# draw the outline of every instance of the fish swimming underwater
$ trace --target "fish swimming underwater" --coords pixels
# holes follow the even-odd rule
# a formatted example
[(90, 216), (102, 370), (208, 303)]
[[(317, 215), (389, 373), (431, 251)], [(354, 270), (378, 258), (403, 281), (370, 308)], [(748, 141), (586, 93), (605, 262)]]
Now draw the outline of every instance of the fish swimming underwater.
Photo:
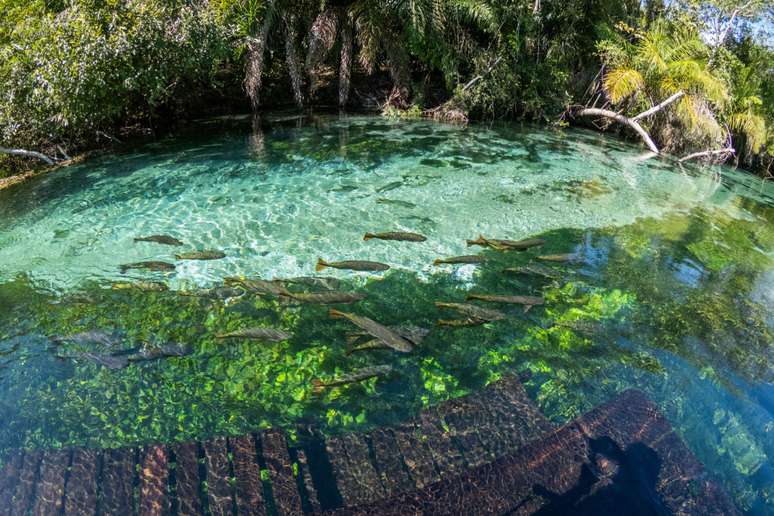
[(183, 242), (171, 236), (167, 235), (150, 235), (152, 236), (134, 238), (134, 242), (149, 242), (173, 246), (181, 246), (185, 244)]
[(224, 283), (229, 286), (239, 286), (247, 290), (260, 295), (289, 296), (292, 295), (280, 281), (270, 281), (259, 279), (255, 279), (236, 277), (228, 277), (224, 279)]
[(540, 297), (515, 295), (514, 296), (500, 295), (468, 294), (465, 300), (476, 300), (496, 303), (515, 304), (519, 304), (527, 306), (535, 306), (544, 304), (544, 298)]
[(445, 264), (478, 264), (486, 262), (486, 258), (478, 255), (465, 255), (461, 256), (452, 257), (444, 259), (437, 259), (433, 262), (435, 266)]
[(128, 366), (129, 362), (126, 356), (103, 355), (90, 352), (76, 352), (70, 355), (60, 355), (59, 358), (84, 359), (90, 360), (109, 369), (115, 370), (124, 368)]
[(484, 236), (480, 235), (477, 240), (466, 240), (467, 246), (476, 246), (489, 247), (498, 250), (516, 250), (521, 251), (526, 250), (532, 247), (543, 245), (546, 242), (542, 239), (528, 239), (516, 241), (512, 240), (492, 239), (485, 238)]
[(559, 262), (559, 263), (580, 261), (580, 256), (575, 253), (570, 253), (566, 254), (543, 255), (535, 257), (539, 260), (553, 262)]
[(217, 334), (216, 338), (222, 339), (229, 338), (242, 338), (266, 341), (269, 342), (280, 342), (293, 338), (292, 334), (283, 330), (273, 328), (255, 327), (232, 331), (232, 332)]
[(294, 293), (287, 295), (289, 299), (308, 304), (348, 304), (357, 302), (366, 298), (366, 294), (344, 292), (326, 291), (327, 292), (307, 293)]
[(180, 296), (195, 297), (225, 301), (244, 296), (246, 294), (246, 290), (242, 288), (228, 287), (215, 287), (211, 288), (188, 291), (177, 291)]
[(420, 234), (408, 232), (385, 232), (381, 233), (365, 233), (363, 240), (366, 241), (373, 239), (399, 241), (422, 242), (427, 241), (426, 237)]
[(475, 305), (464, 303), (456, 303), (436, 302), (435, 305), (439, 308), (444, 308), (454, 310), (469, 318), (476, 319), (487, 322), (491, 322), (501, 320), (507, 318), (506, 314), (496, 310), (482, 308)]
[(121, 282), (113, 283), (110, 287), (114, 290), (128, 290), (133, 289), (148, 292), (163, 292), (169, 290), (169, 288), (165, 283), (157, 282), (152, 282), (139, 281), (135, 282)]
[(332, 268), (359, 271), (384, 271), (390, 269), (390, 266), (382, 263), (367, 261), (360, 261), (354, 260), (350, 261), (330, 262), (326, 262), (319, 258), (316, 267), (316, 271), (319, 272), (328, 267)]
[(71, 343), (81, 345), (98, 345), (106, 349), (114, 349), (120, 347), (124, 340), (123, 333), (112, 330), (91, 330), (65, 336), (55, 336), (51, 337), (51, 341), (57, 344), (62, 344)]
[(393, 368), (388, 365), (380, 365), (378, 366), (368, 367), (356, 370), (351, 373), (329, 381), (324, 381), (317, 379), (312, 379), (313, 392), (318, 395), (326, 388), (346, 385), (364, 381), (372, 378), (385, 376), (393, 372)]
[(161, 261), (147, 261), (143, 262), (139, 262), (121, 265), (119, 268), (122, 274), (129, 270), (147, 270), (157, 272), (171, 272), (176, 269), (176, 265)]
[(189, 355), (193, 353), (193, 349), (189, 346), (182, 344), (173, 343), (158, 345), (148, 344), (144, 345), (135, 352), (127, 355), (125, 358), (130, 362), (135, 362), (148, 361), (171, 357), (181, 357)]
[(179, 260), (217, 260), (222, 259), (226, 257), (225, 253), (217, 250), (207, 250), (203, 251), (194, 251), (175, 255), (175, 258)]
[(331, 277), (310, 277), (306, 276), (304, 277), (298, 277), (282, 280), (278, 280), (278, 282), (283, 284), (300, 285), (307, 287), (324, 290), (334, 290), (339, 289), (342, 283), (339, 279)]
[(391, 329), (369, 318), (332, 309), (328, 312), (331, 318), (344, 318), (362, 329), (370, 335), (381, 341), (394, 350), (405, 353), (411, 352), (415, 346), (412, 343)]
[[(348, 356), (355, 352), (377, 349), (389, 349), (390, 346), (378, 339), (372, 338), (366, 342), (361, 344), (357, 344), (363, 337), (371, 337), (370, 334), (364, 331), (352, 332), (347, 335), (348, 344), (352, 346), (344, 355)], [(413, 326), (391, 326), (390, 329), (416, 346), (420, 345), (423, 340), (429, 333), (429, 329)]]

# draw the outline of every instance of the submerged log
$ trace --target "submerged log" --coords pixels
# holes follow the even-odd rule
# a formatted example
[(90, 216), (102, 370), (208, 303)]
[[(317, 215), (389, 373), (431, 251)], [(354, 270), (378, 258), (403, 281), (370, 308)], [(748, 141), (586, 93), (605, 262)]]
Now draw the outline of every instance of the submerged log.
[(731, 155), (735, 153), (735, 150), (732, 146), (727, 148), (714, 150), (709, 150), (690, 154), (678, 160), (680, 163), (694, 159), (705, 157), (719, 156), (726, 155), (726, 154)]
[(98, 490), (97, 486), (98, 460), (99, 456), (97, 451), (88, 449), (79, 448), (74, 450), (69, 477), (66, 485), (65, 508), (65, 514), (95, 514), (97, 506), (97, 496)]

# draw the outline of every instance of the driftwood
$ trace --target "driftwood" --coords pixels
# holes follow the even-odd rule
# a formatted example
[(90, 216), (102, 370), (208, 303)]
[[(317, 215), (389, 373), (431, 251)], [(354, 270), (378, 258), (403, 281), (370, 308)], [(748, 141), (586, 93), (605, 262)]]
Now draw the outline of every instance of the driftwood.
[(611, 119), (627, 126), (634, 130), (638, 134), (653, 153), (659, 154), (659, 149), (650, 136), (642, 127), (638, 121), (654, 114), (681, 98), (686, 93), (679, 91), (655, 106), (633, 117), (628, 117), (610, 110), (597, 108), (584, 108), (577, 112), (577, 116), (586, 116), (605, 117)]
[(38, 159), (50, 165), (54, 165), (55, 161), (54, 159), (46, 155), (39, 152), (34, 151), (30, 151), (22, 149), (15, 149), (0, 147), (0, 153)]
[(715, 156), (727, 154), (734, 154), (735, 150), (732, 146), (727, 148), (720, 149), (714, 150), (709, 150), (690, 154), (678, 160), (680, 163), (697, 158)]

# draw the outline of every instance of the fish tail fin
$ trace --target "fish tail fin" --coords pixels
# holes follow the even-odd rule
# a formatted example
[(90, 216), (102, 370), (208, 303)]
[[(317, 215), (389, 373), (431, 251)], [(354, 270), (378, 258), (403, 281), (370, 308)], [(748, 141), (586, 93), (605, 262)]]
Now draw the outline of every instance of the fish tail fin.
[(323, 383), (320, 379), (312, 379), (311, 382), (312, 386), (312, 390), (314, 394), (321, 394), (323, 391), (325, 387)]
[(367, 241), (375, 237), (375, 235), (371, 233), (366, 233), (363, 238), (364, 241)]
[(525, 314), (529, 312), (533, 306), (534, 305), (528, 304), (526, 305), (524, 305), (523, 313), (525, 313)]
[(141, 238), (136, 237), (132, 240), (136, 243), (137, 242), (141, 242), (144, 240)]
[(125, 274), (126, 272), (129, 268), (127, 265), (121, 265), (119, 268), (121, 274)]
[(319, 257), (315, 268), (316, 272), (320, 272), (329, 266), (325, 261), (320, 258)]
[(434, 259), (433, 265), (438, 266), (443, 264), (445, 262), (441, 259), (436, 259), (435, 261)]
[(334, 309), (330, 309), (329, 311), (329, 315), (330, 317), (335, 319), (344, 318), (346, 315), (342, 312), (338, 310)]
[(175, 259), (179, 260), (183, 260), (182, 255), (176, 254), (175, 255), (174, 254), (175, 258)]

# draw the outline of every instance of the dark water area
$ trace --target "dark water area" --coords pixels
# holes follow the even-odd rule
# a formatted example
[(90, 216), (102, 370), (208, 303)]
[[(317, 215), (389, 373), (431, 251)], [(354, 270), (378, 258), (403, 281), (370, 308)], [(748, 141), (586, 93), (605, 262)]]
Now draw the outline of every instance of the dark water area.
[[(507, 373), (520, 373), (535, 404), (552, 422), (565, 423), (630, 387), (642, 390), (657, 404), (692, 451), (749, 514), (774, 514), (774, 186), (731, 170), (684, 167), (665, 159), (643, 161), (635, 148), (593, 133), (506, 126), (460, 128), (429, 123), (334, 117), (299, 123), (278, 120), (258, 133), (244, 127), (214, 134), (204, 126), (197, 134), (97, 159), (0, 192), (0, 449), (75, 446), (115, 447), (139, 443), (185, 441), (279, 426), (302, 439), (310, 427), (328, 434), (393, 424), (414, 416), (421, 408), (478, 390)], [(409, 354), (389, 349), (351, 350), (354, 324), (329, 314), (330, 308), (367, 317), (388, 326), (416, 326), (430, 331)], [(623, 464), (619, 485), (646, 485), (653, 466), (643, 450), (618, 450), (601, 441), (594, 445)], [(325, 286), (305, 280), (281, 284), (300, 299), (242, 290), (217, 290), (228, 276), (273, 280), (306, 277), (332, 278)], [(437, 324), (467, 317), (435, 302), (466, 303), (501, 313), (496, 319), (467, 327)], [(131, 361), (114, 370), (93, 357), (136, 357), (139, 350), (160, 349), (171, 344), (184, 344), (187, 355)], [(367, 260), (391, 265), (387, 272), (315, 271), (317, 260)], [(545, 244), (520, 252), (466, 245), (480, 235), (505, 239), (541, 238)], [(326, 382), (374, 366), (391, 366), (386, 375), (315, 392), (314, 379)], [(290, 338), (274, 342), (215, 337), (252, 326), (286, 331)], [(310, 304), (301, 295), (331, 289), (366, 296), (353, 304)], [(531, 306), (465, 300), (469, 294), (541, 297), (545, 303)], [(424, 242), (362, 240), (366, 232), (411, 231), (428, 237)], [(120, 270), (121, 265), (152, 260), (176, 265), (173, 271)], [(619, 502), (654, 510), (646, 494), (618, 489)], [(174, 255), (196, 250), (221, 250), (226, 258), (206, 261), (177, 259)], [(435, 259), (477, 254), (485, 259), (481, 264), (433, 265)], [(182, 246), (134, 241), (135, 236), (172, 235)], [(573, 500), (556, 497), (550, 506), (556, 513)], [(62, 338), (98, 330), (98, 338)], [(570, 255), (559, 261), (540, 260), (545, 255)], [(587, 500), (591, 514), (602, 498)]]

